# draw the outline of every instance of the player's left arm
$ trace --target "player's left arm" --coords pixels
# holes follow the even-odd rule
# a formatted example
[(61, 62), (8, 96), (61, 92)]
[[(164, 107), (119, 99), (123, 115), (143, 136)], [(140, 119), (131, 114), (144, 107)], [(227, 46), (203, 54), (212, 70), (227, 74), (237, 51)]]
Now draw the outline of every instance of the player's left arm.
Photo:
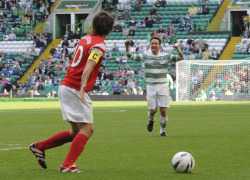
[(100, 60), (101, 56), (98, 52), (92, 51), (89, 56), (86, 64), (81, 78), (81, 82), (80, 97), (83, 103), (84, 101), (84, 96), (87, 84), (87, 82), (92, 71), (95, 66), (98, 62)]
[(175, 62), (179, 61), (184, 59), (184, 56), (182, 52), (178, 46), (176, 45), (173, 46), (174, 50), (178, 52), (178, 55), (171, 55), (170, 57), (170, 61)]

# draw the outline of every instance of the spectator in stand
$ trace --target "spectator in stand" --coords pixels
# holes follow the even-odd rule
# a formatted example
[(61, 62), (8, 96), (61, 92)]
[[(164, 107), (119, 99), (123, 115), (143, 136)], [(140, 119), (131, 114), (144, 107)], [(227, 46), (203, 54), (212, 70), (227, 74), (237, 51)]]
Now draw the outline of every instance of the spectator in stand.
[(150, 15), (155, 15), (156, 13), (155, 5), (154, 4), (150, 10)]
[(131, 18), (131, 22), (130, 20), (129, 25), (130, 29), (131, 27), (135, 27), (136, 23), (137, 22), (133, 19), (135, 18)]
[(130, 91), (129, 94), (132, 95), (137, 95), (137, 91), (133, 85), (130, 87)]
[(218, 59), (217, 58), (217, 51), (216, 53), (215, 48), (212, 48), (212, 52), (211, 50), (210, 55), (209, 57), (214, 60)]
[(48, 74), (49, 77), (51, 77), (51, 75), (55, 76), (55, 74), (52, 68), (50, 68), (50, 70)]
[(112, 51), (116, 52), (120, 51), (119, 50), (118, 46), (116, 42), (114, 42), (113, 46)]
[[(113, 17), (117, 19), (121, 16), (122, 16), (118, 10), (117, 9), (113, 15)], [(126, 11), (125, 10), (125, 12), (126, 12)], [(124, 17), (124, 19), (125, 19), (125, 18)]]
[(204, 8), (203, 6), (202, 14), (205, 15), (209, 14), (209, 9), (207, 3)]
[(17, 95), (24, 95), (25, 93), (25, 88), (24, 90), (22, 86), (20, 86), (17, 91)]
[(37, 86), (37, 90), (40, 91), (44, 91), (44, 86), (42, 81), (39, 81), (39, 85)]
[(187, 41), (188, 45), (191, 45), (193, 40), (191, 36), (190, 36), (188, 40)]
[(134, 72), (132, 68), (133, 67), (129, 67), (129, 69), (127, 71), (127, 76), (130, 76), (128, 77), (133, 78), (135, 73)]
[(129, 1), (127, 1), (124, 7), (125, 11), (128, 10), (126, 11), (130, 11), (131, 7)]
[(242, 44), (240, 40), (238, 40), (238, 42), (235, 47), (237, 49), (234, 51), (238, 52), (236, 51), (242, 51)]
[(157, 32), (157, 36), (163, 36), (164, 31), (165, 32), (163, 28), (161, 27), (163, 26), (159, 26), (159, 28)]
[(116, 61), (114, 62), (120, 64), (121, 59), (120, 54), (117, 54)]
[(43, 85), (48, 86), (52, 86), (52, 81), (49, 76), (46, 76), (45, 79), (45, 84)]
[(104, 69), (103, 69), (99, 75), (98, 76), (100, 80), (106, 80), (107, 76)]
[(69, 35), (68, 31), (65, 31), (65, 35), (64, 33), (63, 38), (64, 39), (66, 39), (64, 38), (69, 39)]
[(155, 19), (155, 23), (160, 24), (161, 24), (162, 20), (161, 16), (160, 15), (159, 13)]
[(135, 25), (136, 28), (141, 28), (142, 26), (141, 22), (140, 21), (139, 19)]
[(123, 37), (124, 36), (128, 36), (129, 32), (129, 28), (128, 30), (127, 26), (125, 26), (122, 32)]
[(179, 31), (183, 31), (181, 32), (186, 31), (186, 23), (184, 19), (183, 19), (179, 26)]
[(161, 3), (160, 0), (156, 0), (155, 5), (155, 7), (161, 7)]
[(145, 49), (143, 45), (141, 45), (138, 49), (138, 53), (141, 54), (143, 54), (145, 51)]
[(135, 82), (133, 82), (131, 78), (128, 78), (127, 85), (128, 88), (132, 87), (131, 86), (135, 87)]
[(59, 60), (55, 66), (55, 70), (57, 71), (61, 71), (62, 69), (60, 62), (59, 63)]
[(203, 53), (203, 59), (209, 59), (210, 54), (207, 48), (205, 48), (205, 51)]
[(123, 15), (123, 19), (125, 20), (129, 20), (131, 18), (130, 14), (128, 10), (125, 10), (125, 13)]
[(190, 27), (189, 32), (193, 32), (196, 31), (196, 25), (191, 19), (190, 23)]
[(176, 15), (173, 19), (172, 24), (176, 24), (180, 23), (181, 18), (178, 16), (178, 14), (176, 14)]
[(129, 36), (135, 36), (135, 32), (133, 27), (131, 27), (129, 31)]
[(120, 72), (119, 67), (116, 72), (114, 74), (115, 77), (121, 77), (122, 73)]
[(56, 50), (54, 54), (53, 55), (53, 61), (52, 59), (53, 62), (60, 59), (60, 53)]
[(113, 76), (109, 70), (108, 73), (106, 77), (107, 80), (113, 80)]
[(52, 50), (51, 48), (50, 52), (52, 56), (55, 52), (56, 50), (57, 52), (57, 50), (53, 44), (52, 46)]
[(117, 4), (117, 9), (119, 12), (123, 12), (124, 8), (123, 4), (120, 2)]
[(184, 46), (183, 44), (183, 51), (189, 51), (190, 47), (188, 43), (186, 42)]
[(193, 4), (191, 8), (189, 8), (188, 13), (191, 15), (196, 15), (198, 11), (197, 8), (193, 7), (195, 6)]
[(69, 43), (66, 37), (64, 37), (64, 39), (61, 45), (63, 47), (65, 44), (67, 48), (69, 45)]
[(108, 49), (107, 48), (103, 58), (105, 60), (111, 60), (112, 59), (112, 55)]
[(20, 74), (21, 69), (20, 68), (19, 64), (17, 64), (17, 65), (13, 70), (13, 71), (12, 75), (16, 75), (19, 76)]
[(150, 16), (149, 18), (148, 16), (148, 21), (146, 21), (145, 26), (148, 28), (152, 28), (153, 26), (153, 21)]
[(247, 41), (245, 40), (244, 39), (242, 46), (242, 51), (245, 52), (246, 52), (246, 51), (248, 47)]
[(166, 7), (167, 5), (167, 4), (166, 0), (161, 0), (161, 5), (162, 7)]
[(121, 27), (120, 23), (119, 21), (115, 27), (115, 32), (122, 32), (122, 25)]
[(69, 43), (68, 49), (69, 48), (74, 48), (76, 43), (75, 43), (73, 38), (72, 38)]
[[(76, 31), (76, 34), (73, 35), (73, 38), (76, 40), (80, 40), (81, 39), (81, 35), (80, 35), (79, 31)], [(72, 39), (72, 38), (71, 37), (71, 39)]]
[(103, 93), (101, 94), (104, 95), (109, 95), (109, 94), (106, 89), (105, 89)]
[(62, 50), (61, 48), (61, 52), (62, 54), (64, 50), (68, 56), (68, 49), (65, 44), (64, 46), (63, 44)]
[(185, 21), (185, 23), (190, 23), (191, 21), (191, 19), (188, 13), (185, 14), (187, 15), (183, 18)]
[(197, 45), (195, 45), (195, 46), (192, 52), (193, 52), (194, 55), (199, 55), (200, 53), (200, 52)]
[(7, 31), (6, 31), (4, 36), (3, 37), (4, 42), (5, 41), (9, 41), (9, 36)]
[(119, 91), (120, 90), (120, 86), (117, 81), (114, 81), (114, 82), (111, 88), (112, 90), (117, 89)]
[(113, 95), (120, 95), (120, 91), (119, 90), (115, 88), (113, 92)]
[(139, 1), (136, 1), (136, 3), (134, 7), (134, 11), (141, 11), (141, 6)]
[(128, 59), (126, 53), (125, 53), (123, 57), (122, 55), (121, 62), (122, 64), (126, 64)]
[(45, 45), (41, 38), (40, 38), (38, 42), (37, 41), (36, 46), (38, 49), (39, 47), (42, 52), (44, 48), (45, 46)]
[(119, 83), (121, 86), (125, 86), (127, 82), (125, 77), (123, 77), (123, 80)]
[(190, 52), (190, 55), (188, 57), (189, 60), (196, 60), (196, 58), (194, 54), (192, 53), (194, 52)]

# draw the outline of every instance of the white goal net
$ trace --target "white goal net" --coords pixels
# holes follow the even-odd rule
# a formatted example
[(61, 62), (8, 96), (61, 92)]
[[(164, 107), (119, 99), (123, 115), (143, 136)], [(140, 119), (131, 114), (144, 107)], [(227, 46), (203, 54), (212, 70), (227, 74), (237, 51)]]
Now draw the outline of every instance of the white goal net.
[(250, 101), (250, 60), (221, 60), (217, 61), (209, 60), (195, 60), (191, 61), (181, 61), (177, 62), (176, 69), (177, 78), (176, 79), (176, 101)]

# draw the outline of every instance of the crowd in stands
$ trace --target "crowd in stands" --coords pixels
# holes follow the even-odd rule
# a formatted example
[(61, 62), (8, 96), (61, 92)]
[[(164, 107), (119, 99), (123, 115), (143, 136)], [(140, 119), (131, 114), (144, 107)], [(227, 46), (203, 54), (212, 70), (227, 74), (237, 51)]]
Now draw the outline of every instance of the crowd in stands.
[(247, 42), (247, 40), (245, 40), (242, 42), (239, 40), (235, 47), (235, 52), (245, 52), (246, 54), (250, 54), (250, 43)]
[[(228, 67), (224, 70), (223, 71), (219, 70), (214, 74), (214, 82), (211, 86), (209, 91), (205, 96), (204, 94), (205, 99), (203, 100), (215, 100), (211, 98), (216, 98), (220, 97), (217, 95), (227, 95), (242, 94), (246, 94), (250, 93), (250, 84), (248, 83), (250, 79), (250, 66), (246, 65), (233, 65)], [(195, 92), (199, 86), (203, 81), (204, 80), (203, 71), (199, 66), (197, 69), (193, 69), (192, 73), (191, 82), (192, 88)], [(200, 94), (205, 93), (207, 92), (201, 91)]]
[[(161, 24), (162, 22), (161, 14), (157, 12), (156, 6), (157, 7), (166, 7), (167, 5), (165, 0), (159, 1), (161, 0), (157, 0), (148, 13), (144, 15), (143, 19), (135, 19), (130, 15), (130, 11), (139, 11), (141, 10), (139, 1), (135, 1), (129, 2), (128, 0), (125, 6), (120, 2), (118, 5), (113, 15), (115, 19), (114, 30), (116, 32), (123, 32), (123, 36), (134, 36), (140, 27), (141, 28), (152, 28), (154, 23), (155, 24)], [(178, 25), (178, 27), (177, 31), (187, 31), (192, 32), (198, 30), (196, 24), (192, 21), (192, 17), (196, 17), (194, 16), (197, 15), (203, 14), (204, 15), (209, 14), (209, 9), (208, 5), (204, 5), (204, 7), (200, 9), (201, 8), (197, 8), (193, 5), (187, 11), (186, 17), (182, 18), (181, 19), (177, 13), (175, 17), (172, 17), (172, 25), (169, 26), (166, 30), (161, 32), (161, 36), (165, 35), (163, 36), (166, 38), (170, 38), (175, 31), (174, 26)], [(129, 30), (127, 26), (126, 25), (125, 27), (124, 21), (129, 21)], [(132, 33), (130, 33), (131, 28), (132, 29)]]
[[(33, 44), (29, 47), (27, 47), (27, 50), (20, 56), (9, 55), (9, 53), (1, 52), (0, 57), (0, 93), (9, 94), (11, 89), (13, 95), (30, 94), (38, 94), (37, 89), (36, 91), (37, 86), (29, 87), (26, 82), (23, 86), (19, 81), (21, 74), (21, 69), (22, 65), (30, 65), (29, 58), (38, 56), (40, 51), (41, 51), (51, 42), (51, 36), (46, 29), (45, 32), (37, 34), (30, 31), (27, 33), (26, 40), (33, 40)], [(22, 27), (22, 25), (27, 25), (33, 27), (37, 24), (35, 21), (44, 22), (50, 13), (50, 9), (55, 0), (48, 0), (44, 1), (38, 0), (28, 0), (20, 2), (16, 0), (1, 0), (0, 3), (0, 34), (2, 34), (2, 41), (17, 41), (17, 33), (25, 31), (19, 31)], [(13, 83), (12, 76), (16, 76), (18, 80)], [(41, 50), (39, 51), (35, 50), (38, 48)]]

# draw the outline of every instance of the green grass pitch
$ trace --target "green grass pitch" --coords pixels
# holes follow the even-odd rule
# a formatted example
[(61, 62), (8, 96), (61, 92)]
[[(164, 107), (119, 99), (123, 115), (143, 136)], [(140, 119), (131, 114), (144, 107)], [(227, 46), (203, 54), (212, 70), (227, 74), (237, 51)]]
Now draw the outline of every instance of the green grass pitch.
[[(49, 179), (53, 180), (60, 179), (92, 179), (97, 180), (101, 179), (108, 180), (152, 179), (203, 180), (207, 179), (232, 180), (245, 180), (250, 179), (250, 102), (203, 102), (181, 103), (172, 102), (171, 107), (168, 111), (169, 121), (167, 128), (168, 138), (159, 136), (160, 121), (158, 112), (153, 132), (149, 133), (146, 128), (148, 119), (146, 102), (93, 102), (95, 131), (83, 152), (76, 162), (85, 173), (81, 174), (67, 174), (59, 173), (58, 169), (66, 156), (70, 145), (69, 143), (57, 148), (46, 151), (46, 162), (49, 167), (45, 170), (39, 167), (33, 155), (27, 148), (33, 141), (40, 141), (58, 132), (69, 128), (69, 124), (62, 121), (62, 117), (59, 102), (0, 102), (0, 180), (25, 179)], [(178, 174), (174, 172), (171, 163), (172, 156), (179, 151), (187, 151), (193, 155), (196, 165), (192, 173), (188, 174)]]

